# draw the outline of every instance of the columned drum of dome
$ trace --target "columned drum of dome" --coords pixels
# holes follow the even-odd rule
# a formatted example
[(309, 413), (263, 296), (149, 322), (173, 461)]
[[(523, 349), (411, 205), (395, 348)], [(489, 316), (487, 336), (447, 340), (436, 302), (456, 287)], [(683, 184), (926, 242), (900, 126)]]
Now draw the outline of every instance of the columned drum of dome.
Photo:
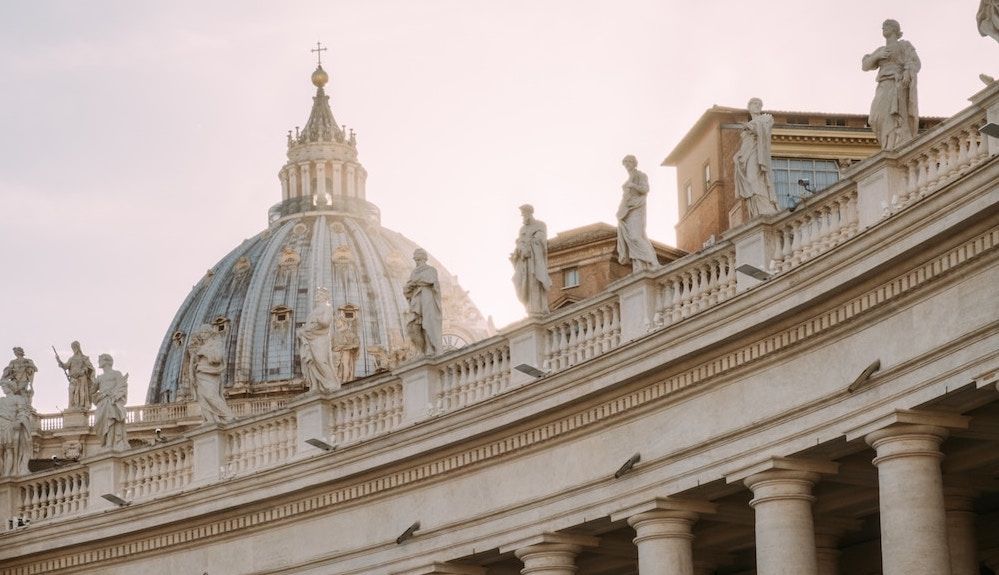
[[(311, 77), (317, 93), (305, 128), (288, 133), (287, 162), (278, 173), (283, 200), (269, 210), (267, 229), (240, 244), (207, 272), (184, 301), (165, 334), (155, 364), (147, 396), (148, 403), (173, 402), (188, 383), (190, 369), (185, 359), (189, 336), (201, 325), (210, 324), (223, 333), (226, 343), (226, 384), (228, 397), (292, 393), (304, 390), (296, 330), (304, 324), (318, 289), (329, 289), (334, 311), (352, 320), (359, 347), (352, 377), (358, 378), (392, 366), (394, 360), (405, 355), (404, 325), (407, 306), (402, 289), (413, 267), (412, 254), (418, 245), (398, 233), (381, 226), (379, 208), (366, 200), (366, 172), (357, 159), (356, 135), (336, 123), (324, 88), (330, 78), (320, 64)], [(487, 337), (492, 330), (455, 278), (433, 257), (430, 262), (439, 270), (444, 302), (444, 334), (451, 347)]]

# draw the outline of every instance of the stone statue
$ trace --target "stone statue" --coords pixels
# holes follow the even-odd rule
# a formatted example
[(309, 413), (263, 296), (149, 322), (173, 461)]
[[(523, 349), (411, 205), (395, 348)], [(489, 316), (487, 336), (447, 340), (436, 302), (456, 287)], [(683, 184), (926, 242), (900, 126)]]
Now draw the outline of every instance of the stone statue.
[(518, 297), (525, 306), (529, 315), (535, 316), (549, 313), (548, 294), (551, 282), (547, 269), (547, 232), (546, 225), (533, 217), (534, 210), (533, 206), (526, 204), (520, 207), (523, 223), (518, 236), (515, 249), (510, 258), (515, 270), (513, 279)]
[(762, 100), (753, 97), (747, 105), (751, 119), (742, 125), (740, 146), (733, 158), (735, 170), (735, 181), (737, 196), (743, 199), (748, 220), (764, 215), (773, 214), (779, 211), (771, 174), (771, 136), (774, 119), (772, 115), (762, 113)]
[(884, 21), (882, 31), (887, 43), (862, 59), (862, 69), (866, 71), (878, 69), (877, 80), (878, 84), (871, 108), (868, 122), (873, 129), (883, 150), (894, 150), (917, 134), (919, 121), (917, 99), (917, 74), (922, 66), (913, 46), (907, 41), (901, 39), (902, 33), (898, 21), (889, 19)]
[(630, 176), (622, 186), (623, 196), (616, 215), (618, 220), (617, 237), (618, 262), (623, 265), (631, 262), (633, 272), (657, 269), (658, 265), (656, 254), (646, 234), (646, 200), (650, 189), (647, 175), (637, 169), (637, 161), (634, 155), (628, 155), (621, 161)]
[(340, 388), (341, 383), (337, 376), (334, 365), (331, 328), (333, 323), (333, 309), (331, 305), (329, 291), (325, 288), (319, 288), (316, 293), (313, 307), (308, 316), (304, 325), (297, 330), (302, 373), (311, 391), (329, 392)]
[(97, 360), (102, 373), (96, 377), (96, 390), (93, 396), (96, 402), (94, 429), (95, 434), (101, 438), (102, 446), (106, 449), (117, 451), (129, 449), (129, 445), (126, 438), (126, 415), (125, 404), (127, 400), (127, 389), (128, 375), (113, 369), (113, 358), (108, 354), (101, 354)]
[(28, 463), (32, 454), (32, 438), (31, 434), (32, 424), (32, 411), (29, 400), (22, 394), (14, 392), (16, 381), (5, 376), (0, 383), (5, 395), (0, 400), (0, 477), (7, 477), (24, 475), (29, 472)]
[(89, 410), (93, 402), (92, 395), (95, 391), (95, 370), (88, 356), (82, 353), (79, 341), (74, 341), (70, 344), (74, 354), (64, 363), (56, 352), (55, 357), (60, 368), (63, 369), (69, 382), (69, 409), (82, 410)]
[(407, 322), (407, 334), (416, 351), (425, 356), (432, 356), (440, 353), (442, 346), (442, 328), (443, 320), (441, 290), (437, 270), (427, 263), (428, 256), (425, 250), (419, 248), (414, 251), (413, 258), (416, 265), (404, 287), (404, 294), (409, 304), (409, 312)]
[(189, 372), (192, 394), (199, 405), (204, 419), (209, 423), (217, 423), (229, 421), (234, 417), (224, 397), (224, 376), (226, 368), (224, 343), (222, 334), (208, 324), (204, 324), (191, 334), (187, 349)]
[(988, 36), (999, 42), (999, 0), (981, 0), (979, 8), (976, 17), (979, 31), (982, 37)]
[(11, 360), (0, 376), (0, 381), (8, 382), (10, 390), (7, 395), (17, 395), (23, 397), (30, 407), (34, 391), (33, 388), (33, 382), (34, 376), (38, 369), (32, 360), (25, 357), (23, 349), (19, 347), (14, 347), (13, 351), (15, 358)]
[(334, 327), (332, 349), (336, 356), (336, 378), (342, 383), (346, 383), (355, 379), (356, 365), (359, 358), (360, 339), (357, 333), (356, 320), (357, 307), (351, 305), (347, 305), (338, 309)]

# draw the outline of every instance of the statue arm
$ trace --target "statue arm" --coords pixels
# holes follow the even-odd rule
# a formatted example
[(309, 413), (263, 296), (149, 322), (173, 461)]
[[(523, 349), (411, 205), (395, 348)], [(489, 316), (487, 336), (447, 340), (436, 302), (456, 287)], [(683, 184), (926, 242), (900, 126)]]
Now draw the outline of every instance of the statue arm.
[(868, 71), (873, 70), (879, 67), (881, 61), (884, 57), (885, 49), (884, 47), (880, 47), (870, 54), (865, 55), (862, 59), (862, 71)]

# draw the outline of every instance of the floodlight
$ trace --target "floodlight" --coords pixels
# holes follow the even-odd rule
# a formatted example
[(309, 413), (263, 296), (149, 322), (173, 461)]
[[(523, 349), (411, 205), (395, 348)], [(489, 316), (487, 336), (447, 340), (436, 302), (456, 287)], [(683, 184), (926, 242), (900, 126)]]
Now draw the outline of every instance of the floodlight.
[(979, 131), (984, 134), (988, 136), (999, 138), (999, 124), (993, 122), (989, 122), (980, 128)]
[(539, 369), (531, 365), (525, 364), (518, 364), (514, 369), (535, 378), (541, 378), (547, 375), (547, 372)]
[(100, 496), (110, 502), (120, 507), (124, 507), (130, 505), (131, 503), (114, 494), (104, 494)]
[(772, 276), (772, 274), (749, 264), (742, 264), (735, 269), (735, 270), (760, 281), (764, 281), (769, 280)]
[(416, 521), (401, 534), (396, 540), (396, 544), (401, 544), (408, 539), (412, 537), (417, 530), (420, 529), (420, 522)]
[(871, 375), (880, 369), (881, 365), (879, 359), (877, 359), (861, 372), (861, 373), (848, 388), (848, 392), (853, 392), (861, 387), (870, 379)]
[(325, 451), (330, 452), (336, 449), (336, 446), (328, 443), (320, 439), (315, 438), (311, 438), (304, 441), (308, 444)]
[(640, 453), (635, 453), (616, 471), (614, 475), (615, 479), (619, 478), (632, 470), (635, 464), (637, 464), (641, 459)]

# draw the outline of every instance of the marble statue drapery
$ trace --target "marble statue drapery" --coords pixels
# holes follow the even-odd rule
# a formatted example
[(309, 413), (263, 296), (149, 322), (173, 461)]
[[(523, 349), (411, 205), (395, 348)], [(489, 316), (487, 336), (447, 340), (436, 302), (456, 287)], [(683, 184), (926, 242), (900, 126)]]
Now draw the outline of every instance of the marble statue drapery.
[(101, 438), (102, 446), (107, 449), (118, 450), (126, 450), (129, 446), (126, 437), (126, 415), (125, 404), (127, 400), (127, 386), (128, 376), (112, 368), (113, 360), (109, 354), (102, 354), (99, 358), (99, 366), (103, 372), (95, 378), (96, 390), (94, 397), (96, 401), (94, 429), (97, 436)]
[(981, 0), (979, 8), (976, 17), (979, 32), (983, 37), (988, 36), (999, 42), (999, 0)]
[(877, 69), (877, 88), (871, 106), (868, 122), (874, 131), (883, 150), (894, 150), (917, 134), (919, 121), (917, 95), (917, 74), (922, 66), (912, 43), (900, 39), (902, 34), (898, 23), (893, 20), (886, 20), (883, 25), (883, 33), (887, 44), (864, 56), (862, 60), (862, 70), (867, 71)]
[(331, 305), (328, 291), (324, 288), (318, 288), (315, 300), (315, 304), (307, 317), (305, 324), (297, 332), (302, 373), (311, 390), (323, 392), (333, 391), (340, 388), (340, 381), (337, 377), (333, 352), (332, 329), (334, 318), (334, 311)]
[(524, 304), (529, 315), (549, 314), (548, 291), (552, 283), (547, 270), (547, 227), (542, 221), (533, 218), (533, 206), (525, 205), (520, 208), (523, 220), (523, 224), (519, 232), (514, 252), (509, 257), (514, 267), (514, 275), (513, 279), (519, 300)]
[(733, 158), (734, 164), (736, 193), (745, 203), (747, 217), (751, 219), (761, 216), (775, 213), (779, 211), (771, 173), (771, 136), (774, 119), (772, 115), (762, 113), (762, 101), (754, 97), (748, 104), (751, 119), (743, 125), (740, 135), (740, 146)]
[(225, 349), (222, 334), (218, 332), (210, 325), (202, 325), (191, 337), (191, 341), (188, 347), (190, 374), (192, 389), (203, 416), (208, 423), (226, 422), (234, 417), (224, 397)]
[(657, 269), (658, 265), (656, 254), (646, 232), (647, 208), (647, 196), (650, 189), (647, 175), (637, 169), (637, 159), (629, 154), (622, 162), (628, 172), (628, 178), (622, 186), (623, 195), (616, 215), (618, 220), (617, 241), (618, 262), (624, 266), (631, 262), (633, 272)]
[(407, 329), (410, 340), (418, 352), (426, 356), (432, 356), (440, 353), (442, 345), (442, 333), (443, 311), (440, 285), (437, 270), (427, 263), (427, 252), (418, 248), (414, 253), (415, 267), (404, 288), (404, 295), (408, 302), (409, 314)]

